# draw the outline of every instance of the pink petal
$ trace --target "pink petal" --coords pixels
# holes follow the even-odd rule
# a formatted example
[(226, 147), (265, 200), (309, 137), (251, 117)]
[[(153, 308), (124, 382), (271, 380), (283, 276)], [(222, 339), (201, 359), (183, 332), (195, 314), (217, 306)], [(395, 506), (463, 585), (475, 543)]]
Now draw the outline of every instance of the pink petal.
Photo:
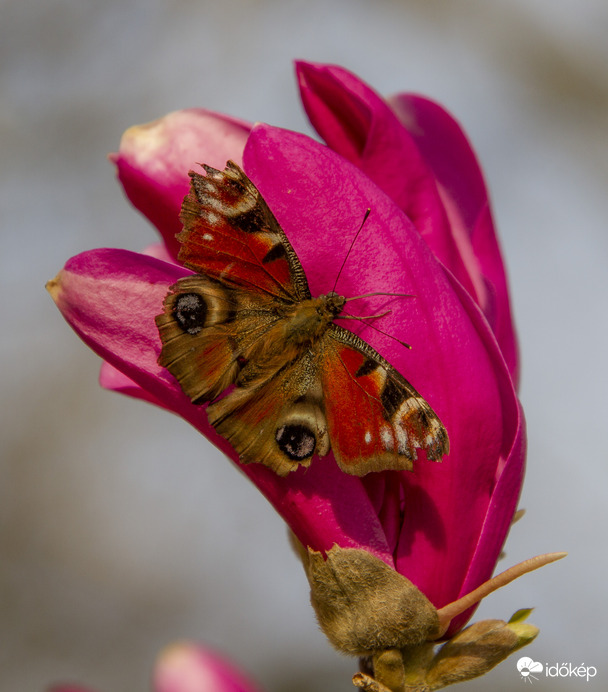
[[(513, 377), (517, 381), (517, 345), (510, 311), (508, 289), (505, 270), (491, 214), (487, 189), (477, 158), (460, 124), (439, 105), (425, 98), (410, 94), (400, 94), (389, 100), (390, 104), (403, 125), (411, 134), (426, 162), (431, 168), (439, 186), (439, 191), (448, 215), (451, 227), (468, 269), (477, 288), (476, 292), (480, 306), (493, 328)], [(485, 288), (479, 289), (480, 280), (485, 283)]]
[[(136, 398), (144, 400), (154, 404), (158, 406), (166, 408), (162, 401), (154, 396), (107, 362), (103, 362), (100, 370), (99, 383), (103, 388)], [(169, 253), (164, 244), (156, 243), (143, 250), (142, 254), (170, 263), (175, 264), (175, 260)]]
[(451, 233), (433, 173), (421, 155), (414, 140), (382, 98), (356, 76), (340, 67), (299, 62), (297, 68), (302, 100), (312, 124), (330, 147), (361, 168), (407, 214), (438, 258), (449, 268), (473, 295), (477, 291), (463, 262), (459, 250)]
[(161, 119), (147, 124), (131, 127), (123, 135), (118, 153), (110, 156), (111, 160), (116, 164), (118, 177), (130, 202), (156, 226), (173, 256), (177, 256), (178, 246), (175, 236), (181, 229), (179, 218), (182, 200), (189, 190), (188, 172), (199, 163), (205, 163), (222, 169), (229, 158), (238, 163), (250, 128), (248, 123), (202, 109), (189, 109), (171, 113)]
[(181, 643), (173, 646), (164, 651), (159, 658), (156, 665), (153, 678), (155, 692), (256, 692), (257, 688), (229, 663), (215, 653), (194, 643)]
[(519, 352), (517, 338), (511, 312), (507, 280), (497, 236), (494, 229), (489, 206), (485, 205), (480, 212), (477, 222), (473, 230), (472, 240), (476, 257), (479, 259), (487, 289), (486, 293), (488, 301), (484, 312), (494, 332), (516, 387), (519, 382)]
[[(264, 196), (289, 237), (305, 269), (313, 295), (329, 291), (368, 205), (373, 210), (340, 277), (339, 292), (348, 296), (377, 291), (415, 294), (415, 299), (382, 299), (381, 305), (394, 311), (377, 323), (385, 331), (413, 345), (409, 352), (387, 337), (357, 324), (349, 327), (363, 336), (422, 392), (441, 417), (450, 435), (451, 452), (441, 465), (419, 461), (414, 472), (400, 474), (405, 488), (406, 516), (397, 555), (397, 569), (414, 581), (437, 606), (454, 598), (463, 583), (478, 542), (499, 473), (518, 433), (519, 415), (512, 384), (493, 335), (467, 292), (443, 269), (404, 214), (360, 170), (307, 137), (260, 124), (253, 129), (244, 152), (244, 167)], [(358, 302), (362, 314), (375, 314), (373, 299)], [(465, 526), (457, 518), (466, 517)]]
[(144, 389), (118, 369), (106, 362), (103, 362), (100, 369), (99, 382), (102, 387), (108, 390), (113, 391), (135, 398), (143, 400), (163, 408), (172, 409), (166, 406), (163, 401)]
[[(109, 370), (103, 375), (129, 393), (154, 402), (158, 401), (190, 422), (237, 463), (236, 455), (225, 439), (219, 436), (209, 424), (203, 407), (192, 404), (169, 373), (157, 364), (160, 342), (154, 318), (162, 310), (162, 303), (170, 285), (189, 272), (176, 266), (139, 254), (121, 250), (100, 249), (81, 254), (71, 259), (48, 288), (65, 318), (84, 341), (124, 377), (118, 378)], [(330, 458), (315, 461), (310, 470), (302, 469), (283, 479), (259, 464), (239, 466), (259, 488), (290, 526), (301, 542), (318, 550), (327, 550), (336, 542), (347, 547), (363, 547), (392, 565), (392, 557), (379, 522), (360, 479), (342, 474)]]
[(448, 200), (447, 210), (451, 226), (461, 233), (471, 236), (481, 210), (488, 204), (488, 194), (477, 159), (465, 134), (458, 122), (439, 105), (428, 99), (412, 94), (399, 94), (387, 100), (403, 126), (407, 129), (426, 163), (431, 168), (438, 183), (440, 192), (443, 198)]

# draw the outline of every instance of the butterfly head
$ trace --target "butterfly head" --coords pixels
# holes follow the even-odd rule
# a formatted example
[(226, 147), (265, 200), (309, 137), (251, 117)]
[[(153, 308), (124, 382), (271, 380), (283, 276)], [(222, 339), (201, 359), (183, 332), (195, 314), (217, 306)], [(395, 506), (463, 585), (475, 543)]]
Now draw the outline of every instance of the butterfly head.
[(333, 291), (331, 291), (318, 299), (321, 301), (321, 309), (330, 315), (332, 319), (341, 313), (344, 307), (346, 301), (345, 297), (340, 295)]

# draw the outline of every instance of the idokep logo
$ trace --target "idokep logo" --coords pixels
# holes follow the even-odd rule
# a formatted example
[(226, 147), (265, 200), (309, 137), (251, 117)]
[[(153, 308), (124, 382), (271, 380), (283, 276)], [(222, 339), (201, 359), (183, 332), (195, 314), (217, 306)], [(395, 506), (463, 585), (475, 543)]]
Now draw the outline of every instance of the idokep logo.
[(517, 668), (523, 680), (532, 683), (541, 677), (550, 678), (579, 678), (577, 679), (588, 681), (597, 675), (597, 668), (593, 666), (586, 666), (585, 664), (575, 665), (571, 663), (558, 663), (552, 664), (536, 662), (532, 659), (528, 657), (522, 657), (517, 662)]
[(597, 669), (593, 666), (586, 666), (584, 663), (579, 665), (574, 665), (571, 663), (553, 664), (545, 664), (545, 676), (551, 678), (563, 677), (572, 678), (577, 678), (588, 681), (597, 675)]
[(522, 657), (517, 662), (517, 668), (524, 681), (532, 683), (533, 680), (538, 680), (538, 676), (543, 673), (543, 664), (535, 661), (528, 657)]

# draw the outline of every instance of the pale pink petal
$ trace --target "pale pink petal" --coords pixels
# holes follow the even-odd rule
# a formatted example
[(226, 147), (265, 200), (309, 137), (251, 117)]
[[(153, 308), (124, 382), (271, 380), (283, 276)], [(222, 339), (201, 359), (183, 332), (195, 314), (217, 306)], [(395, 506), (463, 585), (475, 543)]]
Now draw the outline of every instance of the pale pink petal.
[(110, 157), (117, 167), (117, 174), (128, 198), (158, 229), (171, 254), (175, 257), (179, 248), (175, 236), (181, 229), (179, 217), (182, 201), (189, 188), (188, 172), (202, 162), (218, 168), (223, 168), (229, 158), (239, 163), (250, 126), (243, 121), (202, 109), (188, 109), (174, 112), (154, 122), (132, 127), (124, 133), (118, 152)]
[(259, 688), (255, 686), (229, 663), (217, 654), (197, 644), (185, 642), (176, 644), (162, 652), (156, 664), (153, 677), (154, 692), (258, 692)]
[[(147, 401), (163, 408), (167, 408), (163, 401), (154, 396), (107, 362), (103, 362), (100, 370), (99, 383), (103, 388), (121, 393), (129, 396)], [(149, 246), (142, 251), (142, 254), (159, 259), (165, 262), (176, 264), (175, 260), (169, 253), (166, 246), (160, 243), (156, 243)]]
[(170, 263), (177, 264), (175, 257), (169, 253), (166, 245), (162, 243), (155, 243), (148, 246), (142, 250), (142, 254)]

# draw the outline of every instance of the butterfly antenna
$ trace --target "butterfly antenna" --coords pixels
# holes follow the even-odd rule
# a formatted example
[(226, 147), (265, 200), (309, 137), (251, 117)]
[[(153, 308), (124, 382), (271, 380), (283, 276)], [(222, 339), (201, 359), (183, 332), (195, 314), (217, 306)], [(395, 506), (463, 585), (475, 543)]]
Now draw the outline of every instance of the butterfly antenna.
[(376, 315), (365, 317), (361, 317), (342, 313), (334, 318), (337, 319), (354, 319), (362, 322), (374, 330), (392, 339), (404, 347), (411, 350), (411, 345), (399, 339), (393, 335), (382, 330), (371, 323), (364, 320), (377, 317), (379, 317), (390, 313), (390, 310), (389, 313), (383, 313), (383, 315)]
[(370, 293), (352, 297), (345, 299), (345, 302), (347, 302), (358, 299), (381, 295), (384, 296), (412, 297), (417, 297), (413, 294), (394, 293), (382, 292), (373, 292)]
[(357, 232), (354, 237), (348, 250), (345, 256), (337, 276), (333, 287), (331, 292), (335, 292), (336, 287), (342, 271), (350, 254), (359, 234), (361, 231), (371, 211), (371, 208), (368, 208), (365, 213), (363, 220)]

